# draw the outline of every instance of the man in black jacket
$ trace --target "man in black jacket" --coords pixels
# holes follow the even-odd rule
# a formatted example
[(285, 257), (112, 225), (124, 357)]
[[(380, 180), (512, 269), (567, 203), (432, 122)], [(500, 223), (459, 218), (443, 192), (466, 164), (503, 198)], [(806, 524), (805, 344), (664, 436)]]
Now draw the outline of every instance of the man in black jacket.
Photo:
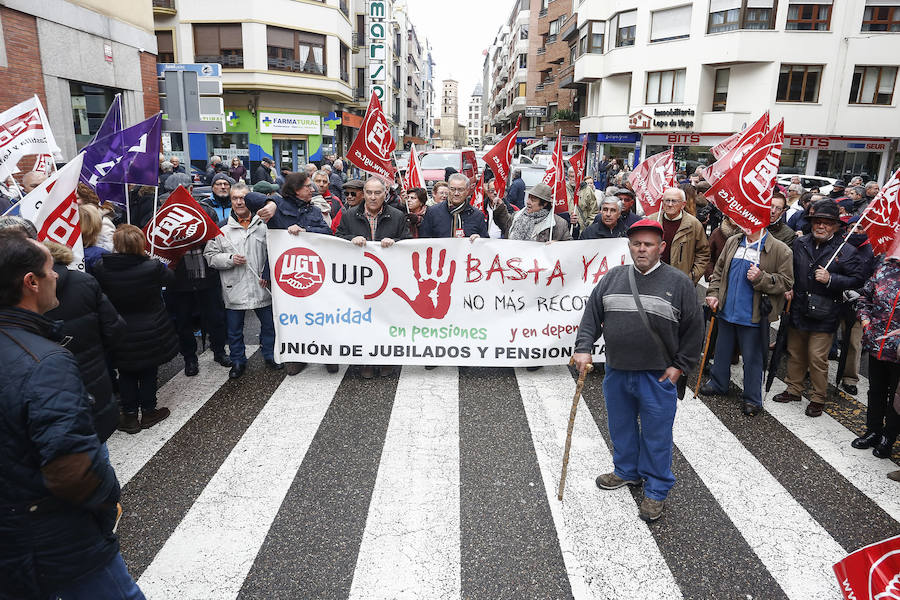
[(838, 207), (831, 198), (817, 201), (810, 209), (812, 232), (795, 240), (793, 246), (794, 287), (786, 296), (792, 299), (788, 335), (787, 390), (773, 398), (777, 402), (800, 401), (806, 374), (808, 370), (813, 389), (810, 403), (806, 409), (806, 416), (815, 417), (822, 415), (827, 394), (828, 356), (841, 313), (841, 297), (845, 290), (859, 288), (863, 283), (864, 267), (859, 260), (856, 249), (848, 244), (842, 246), (842, 237), (837, 234), (841, 226)]
[(521, 169), (514, 169), (511, 174), (511, 180), (507, 189), (505, 199), (506, 204), (516, 206), (519, 210), (524, 209), (525, 197), (525, 183), (521, 176)]
[(473, 241), (479, 237), (489, 237), (484, 213), (474, 208), (469, 202), (471, 187), (468, 177), (463, 174), (456, 173), (451, 175), (448, 182), (450, 191), (450, 195), (447, 201), (430, 207), (423, 218), (419, 233), (420, 238), (429, 238), (466, 237)]
[(608, 196), (604, 196), (601, 201), (598, 217), (590, 226), (585, 229), (580, 238), (581, 240), (598, 239), (605, 239), (623, 237), (627, 235), (628, 227), (621, 218), (621, 208), (618, 200), (614, 197)]
[(268, 157), (263, 157), (260, 163), (253, 172), (252, 183), (255, 184), (261, 181), (265, 181), (269, 183), (275, 183), (271, 170), (274, 165), (274, 160)]
[(71, 353), (59, 345), (58, 324), (42, 315), (59, 304), (56, 295), (57, 277), (49, 250), (14, 228), (0, 231), (0, 359), (4, 366), (0, 374), (0, 472), (0, 596), (40, 600), (47, 598), (108, 598), (114, 588), (122, 598), (144, 599), (118, 552), (118, 541), (113, 531), (121, 491), (106, 450), (94, 432), (90, 408), (91, 400), (83, 385), (77, 363)]

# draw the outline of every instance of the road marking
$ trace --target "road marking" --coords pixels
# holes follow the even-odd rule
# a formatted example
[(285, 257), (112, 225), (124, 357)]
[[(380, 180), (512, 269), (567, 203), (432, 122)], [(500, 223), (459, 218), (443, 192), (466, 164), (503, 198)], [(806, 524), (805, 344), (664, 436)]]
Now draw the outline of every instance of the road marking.
[(139, 580), (139, 585), (149, 598), (210, 599), (236, 598), (242, 585), (343, 377), (343, 367), (340, 375), (312, 372), (300, 377), (286, 377), (237, 444)]
[(350, 592), (350, 598), (362, 599), (412, 597), (457, 598), (461, 597), (459, 433), (459, 384), (457, 367), (427, 371), (422, 367), (403, 367), (399, 381)]
[(533, 372), (516, 368), (517, 378), (543, 480), (573, 593), (576, 598), (681, 598), (682, 594), (648, 527), (638, 517), (634, 499), (628, 490), (600, 491), (593, 481), (598, 474), (611, 471), (613, 466), (611, 454), (584, 401), (580, 399), (573, 433), (564, 502), (558, 502), (557, 494), (568, 421), (575, 384), (566, 366), (552, 366)]
[[(120, 484), (123, 488), (165, 444), (209, 399), (228, 379), (229, 370), (213, 362), (213, 352), (207, 351), (198, 356), (199, 375), (187, 378), (182, 370), (157, 391), (160, 406), (168, 407), (172, 413), (168, 418), (151, 428), (132, 435), (117, 430), (107, 441), (111, 460)], [(247, 346), (246, 352), (248, 356), (252, 355), (259, 346)]]
[(846, 555), (846, 551), (833, 539), (712, 413), (706, 405), (688, 390), (678, 406), (673, 433), (675, 443), (745, 539), (790, 599), (816, 599), (841, 597), (831, 566)]

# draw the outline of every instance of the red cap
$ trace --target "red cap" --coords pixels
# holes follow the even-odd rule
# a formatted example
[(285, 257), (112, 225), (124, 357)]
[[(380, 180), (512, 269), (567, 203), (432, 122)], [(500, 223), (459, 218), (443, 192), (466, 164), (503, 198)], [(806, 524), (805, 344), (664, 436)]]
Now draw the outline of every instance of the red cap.
[(645, 218), (636, 222), (630, 226), (627, 232), (629, 236), (634, 232), (642, 230), (652, 230), (660, 234), (661, 236), (664, 235), (664, 230), (661, 224), (655, 220)]

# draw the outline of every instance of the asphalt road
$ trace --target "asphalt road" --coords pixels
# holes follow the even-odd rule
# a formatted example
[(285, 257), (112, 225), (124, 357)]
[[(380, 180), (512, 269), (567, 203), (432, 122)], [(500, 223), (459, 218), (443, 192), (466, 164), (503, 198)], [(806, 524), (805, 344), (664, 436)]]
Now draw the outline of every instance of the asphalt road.
[[(302, 598), (742, 598), (841, 598), (831, 564), (860, 547), (900, 533), (900, 487), (884, 476), (898, 465), (848, 446), (863, 427), (866, 379), (856, 400), (833, 389), (825, 416), (805, 418), (802, 405), (765, 402), (766, 411), (751, 420), (740, 413), (740, 366), (734, 368), (732, 395), (712, 398), (688, 396), (679, 404), (675, 427), (674, 472), (677, 478), (661, 521), (648, 525), (637, 517), (640, 489), (598, 490), (593, 479), (613, 466), (600, 371), (588, 376), (578, 408), (564, 502), (556, 499), (566, 428), (576, 382), (572, 371), (560, 365), (539, 370), (405, 367), (391, 376), (362, 381), (355, 366), (328, 375), (323, 365), (312, 365), (296, 377), (266, 370), (255, 345), (246, 375), (235, 382), (204, 353), (199, 377), (185, 378), (178, 358), (161, 370), (159, 404), (173, 410), (170, 419), (134, 436), (117, 432), (109, 441), (111, 459), (122, 483), (124, 512), (118, 531), (126, 563), (149, 599)], [(778, 379), (768, 399), (785, 387)], [(255, 330), (248, 319), (248, 344)]]

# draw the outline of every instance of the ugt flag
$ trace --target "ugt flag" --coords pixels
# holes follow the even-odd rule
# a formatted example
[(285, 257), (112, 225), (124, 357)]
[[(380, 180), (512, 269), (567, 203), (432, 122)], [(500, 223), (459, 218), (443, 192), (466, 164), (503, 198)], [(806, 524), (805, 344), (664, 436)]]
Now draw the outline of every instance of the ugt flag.
[(770, 221), (772, 190), (780, 163), (784, 135), (783, 134), (784, 124), (783, 119), (746, 153), (741, 161), (725, 173), (705, 194), (713, 203), (739, 227), (751, 233), (761, 230), (768, 226)]
[(576, 206), (578, 205), (578, 193), (584, 180), (584, 172), (586, 160), (586, 143), (583, 142), (581, 149), (568, 159), (570, 164), (574, 171), (574, 188), (575, 192), (573, 196), (573, 200)]
[(504, 197), (507, 183), (510, 175), (510, 168), (512, 160), (512, 156), (515, 146), (520, 126), (521, 116), (517, 120), (515, 127), (490, 150), (484, 155), (483, 159), (487, 167), (489, 167), (494, 175), (494, 188), (499, 197)]
[(152, 258), (156, 258), (173, 269), (188, 250), (192, 249), (221, 234), (217, 225), (183, 186), (179, 186), (159, 209), (154, 218), (143, 229)]
[(869, 240), (875, 254), (892, 253), (892, 247), (900, 243), (900, 189), (900, 169), (898, 169), (861, 216), (860, 223), (861, 228), (867, 232)]
[(837, 563), (833, 567), (845, 600), (886, 600), (900, 598), (900, 536), (896, 536), (859, 549)]
[(551, 159), (550, 167), (546, 171), (543, 179), (543, 183), (547, 184), (551, 189), (554, 202), (554, 212), (559, 213), (569, 211), (566, 184), (566, 176), (561, 147), (561, 132), (559, 132)]
[(389, 184), (393, 182), (396, 171), (391, 161), (392, 154), (396, 147), (390, 128), (377, 95), (373, 90), (363, 123), (359, 130), (348, 151), (348, 159), (361, 169), (379, 177)]
[[(759, 142), (769, 129), (769, 114), (767, 110), (752, 126), (743, 130), (731, 147), (725, 151), (717, 161), (704, 170), (703, 176), (710, 184), (714, 184), (719, 179), (730, 169), (739, 163), (746, 153)], [(719, 145), (721, 146), (732, 138), (728, 138)]]
[(663, 193), (668, 188), (674, 186), (675, 173), (674, 160), (674, 150), (671, 146), (670, 149), (646, 158), (633, 170), (628, 179), (637, 200), (640, 204), (645, 215), (649, 216), (659, 211)]
[(404, 187), (407, 191), (414, 188), (425, 188), (425, 183), (421, 173), (421, 169), (418, 158), (415, 146), (416, 145), (412, 144), (408, 163), (406, 176), (404, 180)]
[(161, 112), (133, 126), (96, 140), (84, 148), (85, 155), (81, 175), (82, 181), (94, 187), (102, 200), (124, 205), (126, 201), (124, 189), (124, 184), (133, 184), (149, 186), (158, 186), (159, 158), (161, 135)]
[(33, 222), (37, 230), (39, 241), (50, 240), (72, 248), (75, 258), (69, 269), (84, 270), (84, 252), (81, 232), (76, 190), (82, 165), (83, 153), (81, 153), (24, 197), (20, 205), (20, 216)]
[(487, 214), (484, 201), (484, 172), (479, 177), (475, 186), (473, 192), (470, 202), (472, 206), (484, 213)]
[(16, 165), (23, 156), (34, 154), (48, 154), (55, 155), (61, 152), (50, 130), (49, 123), (39, 99), (36, 95), (31, 98), (16, 105), (0, 114), (0, 170), (8, 173), (17, 172)]

